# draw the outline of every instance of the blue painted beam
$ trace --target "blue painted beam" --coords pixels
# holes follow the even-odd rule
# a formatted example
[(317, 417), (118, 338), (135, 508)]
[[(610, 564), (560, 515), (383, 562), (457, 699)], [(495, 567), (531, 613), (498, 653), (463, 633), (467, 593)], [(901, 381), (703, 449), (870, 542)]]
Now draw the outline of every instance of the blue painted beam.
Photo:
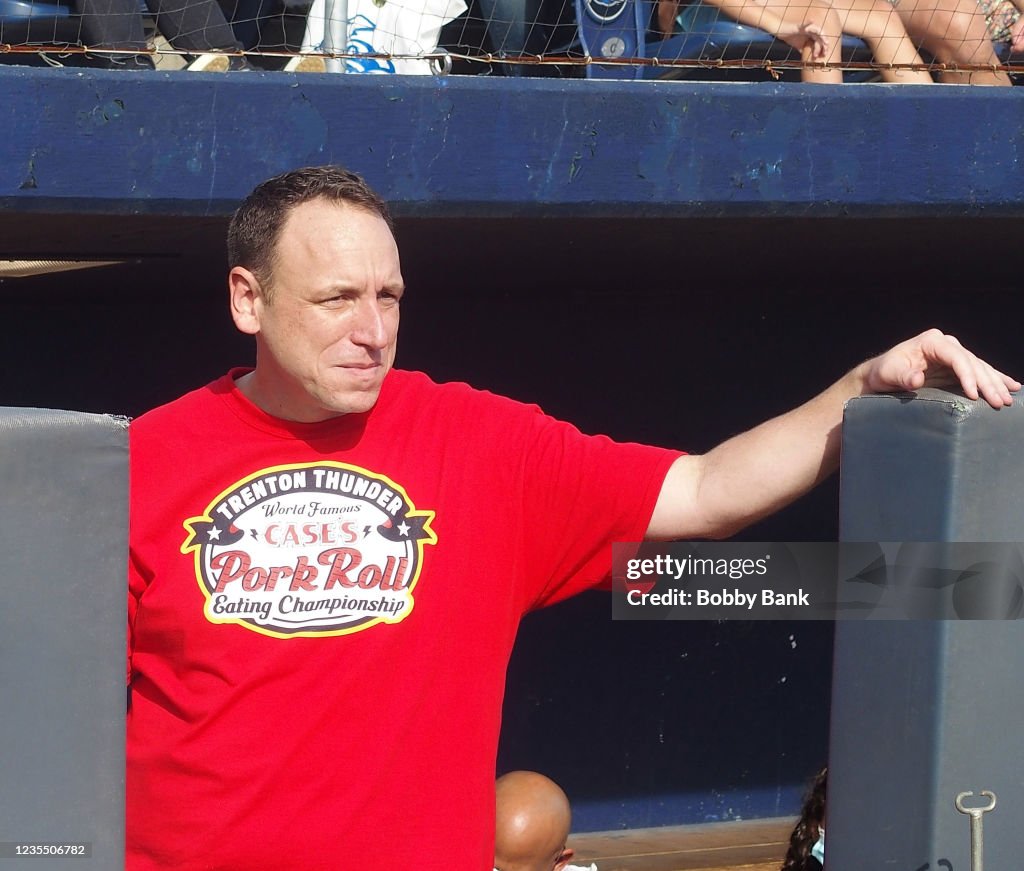
[(866, 85), (815, 88), (791, 84), (729, 84), (452, 77), (440, 78), (256, 74), (138, 73), (5, 67), (0, 69), (0, 116), (5, 118), (4, 160), (0, 161), (0, 207), (27, 212), (194, 215), (226, 215), (257, 180), (298, 165), (337, 161), (364, 174), (404, 215), (777, 216), (1024, 214), (1024, 89)]

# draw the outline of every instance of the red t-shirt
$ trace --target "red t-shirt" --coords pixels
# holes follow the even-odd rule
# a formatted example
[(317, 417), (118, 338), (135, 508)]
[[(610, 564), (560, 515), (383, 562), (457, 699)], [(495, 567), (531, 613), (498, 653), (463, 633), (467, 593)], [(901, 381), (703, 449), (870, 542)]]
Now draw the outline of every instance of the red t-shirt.
[(131, 531), (127, 843), (129, 871), (157, 868), (304, 871), (395, 867), (463, 871), (492, 868), (494, 773), (506, 664), (522, 614), (592, 586), (610, 571), (610, 542), (643, 537), (663, 479), (677, 453), (588, 436), (527, 406), (459, 384), (436, 385), (421, 373), (390, 372), (374, 410), (315, 424), (283, 422), (254, 407), (234, 386), (238, 371), (140, 418), (131, 425)]

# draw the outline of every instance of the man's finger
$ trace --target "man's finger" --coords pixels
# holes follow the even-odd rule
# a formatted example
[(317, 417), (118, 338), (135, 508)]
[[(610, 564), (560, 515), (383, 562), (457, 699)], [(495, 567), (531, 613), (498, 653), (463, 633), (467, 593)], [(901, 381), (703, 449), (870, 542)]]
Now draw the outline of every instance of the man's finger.
[(965, 348), (955, 336), (946, 335), (947, 345), (955, 348), (950, 363), (968, 397), (974, 399), (982, 398), (996, 409), (1012, 404), (1011, 389), (1019, 389), (1019, 383), (1006, 376)]
[(950, 366), (957, 377), (964, 392), (970, 399), (975, 400), (979, 398), (978, 382), (974, 364), (966, 352), (961, 349), (957, 352), (953, 353), (949, 362)]
[[(986, 399), (992, 403), (991, 397), (996, 399), (1005, 407), (1013, 404), (1013, 390), (1019, 388), (1019, 384), (992, 367), (984, 363), (987, 377), (986, 381), (989, 391), (985, 393)], [(1017, 385), (1015, 389), (1009, 382)]]

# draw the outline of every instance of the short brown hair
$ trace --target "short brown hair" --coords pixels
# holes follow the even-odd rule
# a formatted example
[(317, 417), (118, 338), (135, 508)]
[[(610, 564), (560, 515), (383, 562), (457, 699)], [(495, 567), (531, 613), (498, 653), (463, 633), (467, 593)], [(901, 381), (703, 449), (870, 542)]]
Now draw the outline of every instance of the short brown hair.
[(379, 215), (393, 232), (393, 225), (386, 203), (360, 176), (339, 166), (328, 165), (296, 169), (276, 176), (259, 184), (235, 211), (229, 226), (227, 240), (229, 269), (240, 266), (249, 270), (258, 278), (269, 301), (272, 283), (272, 275), (278, 240), (288, 214), (299, 205), (320, 198), (340, 204), (347, 204)]

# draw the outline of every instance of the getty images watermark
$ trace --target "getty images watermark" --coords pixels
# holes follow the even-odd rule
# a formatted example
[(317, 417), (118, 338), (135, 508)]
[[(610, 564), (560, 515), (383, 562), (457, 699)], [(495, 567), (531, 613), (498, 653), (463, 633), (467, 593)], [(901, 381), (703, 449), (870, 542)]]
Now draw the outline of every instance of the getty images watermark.
[(991, 619), (1019, 619), (1024, 613), (1024, 543), (905, 542), (899, 543), (860, 542), (820, 543), (685, 542), (666, 544), (644, 543), (616, 543), (613, 548), (614, 619), (677, 620)]

